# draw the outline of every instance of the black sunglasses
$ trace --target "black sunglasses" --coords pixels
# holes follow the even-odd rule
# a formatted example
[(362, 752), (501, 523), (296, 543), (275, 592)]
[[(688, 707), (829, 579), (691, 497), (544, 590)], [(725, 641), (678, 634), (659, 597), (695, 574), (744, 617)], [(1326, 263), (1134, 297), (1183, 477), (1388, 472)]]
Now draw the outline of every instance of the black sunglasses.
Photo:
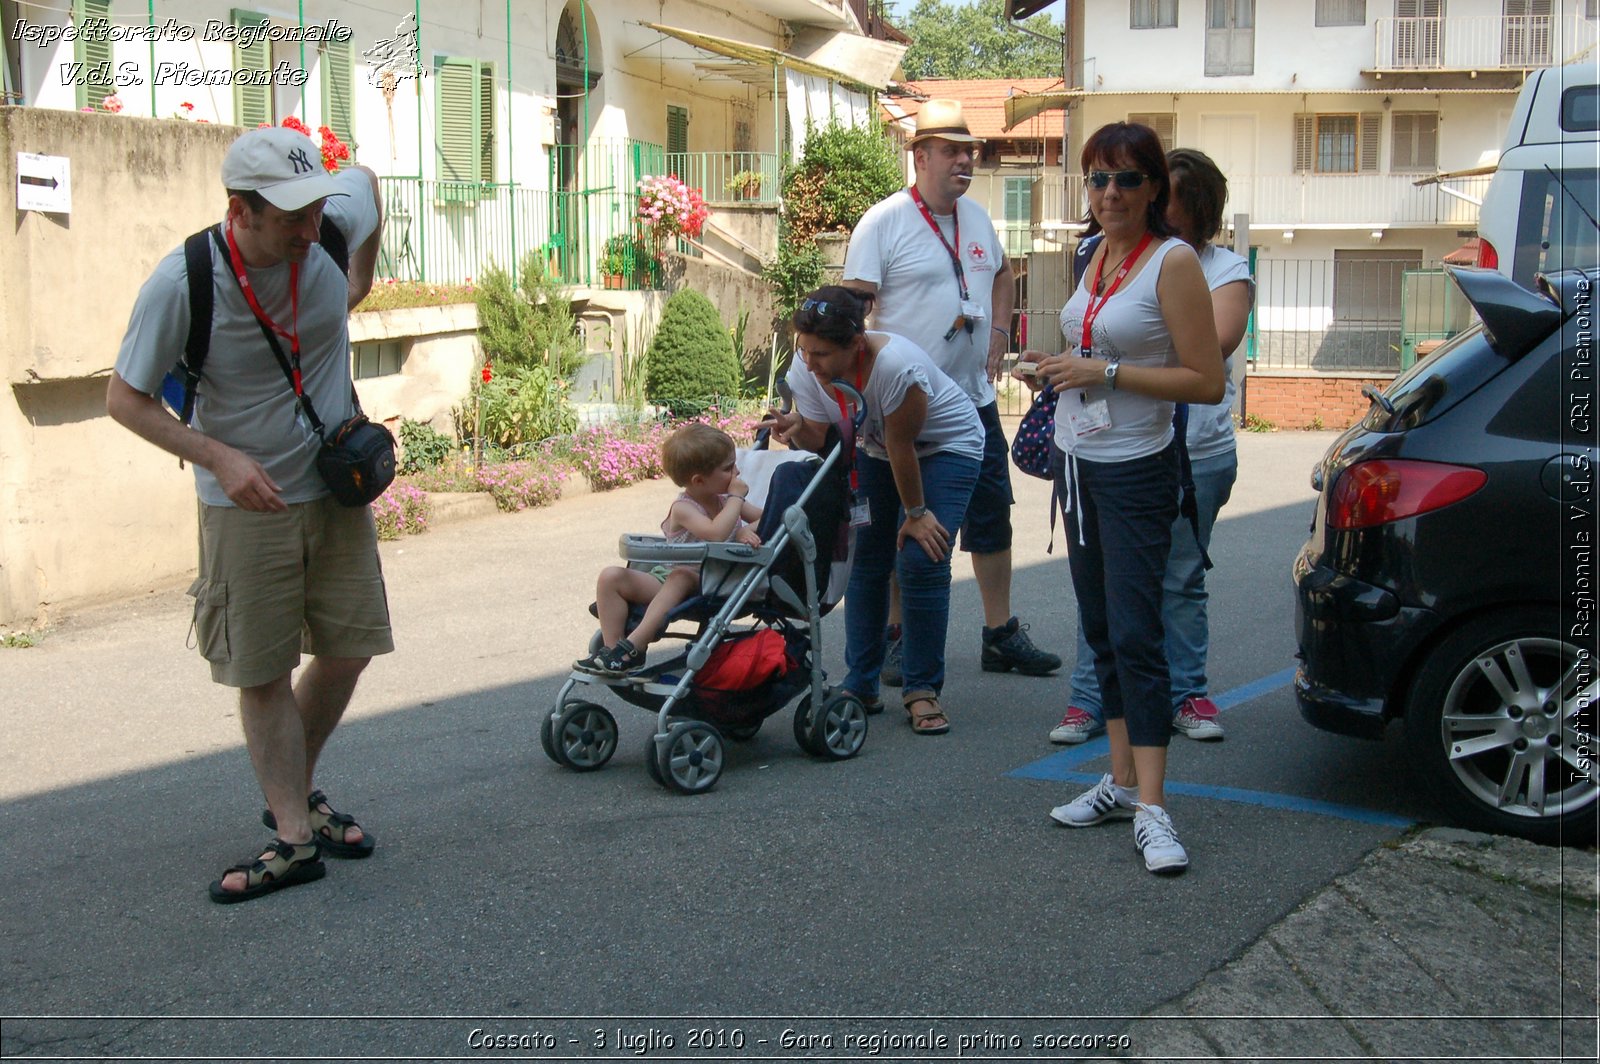
[(1098, 190), (1103, 190), (1114, 181), (1118, 189), (1131, 190), (1141, 187), (1147, 179), (1147, 174), (1137, 170), (1122, 170), (1113, 172), (1097, 170), (1091, 170), (1086, 177), (1089, 187)]
[(827, 301), (808, 298), (802, 302), (799, 308), (801, 312), (808, 312), (815, 310), (819, 316), (824, 317), (828, 316), (830, 309), (839, 310), (838, 306)]

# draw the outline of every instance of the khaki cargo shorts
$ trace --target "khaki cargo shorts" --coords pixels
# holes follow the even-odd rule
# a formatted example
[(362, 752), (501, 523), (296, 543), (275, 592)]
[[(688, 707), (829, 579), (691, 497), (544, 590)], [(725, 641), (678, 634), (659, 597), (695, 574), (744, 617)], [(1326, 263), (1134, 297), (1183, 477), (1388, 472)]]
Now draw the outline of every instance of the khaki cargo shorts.
[(291, 505), (282, 513), (261, 513), (201, 504), (199, 576), (189, 590), (195, 601), (193, 630), (200, 652), (211, 665), (214, 682), (233, 687), (255, 687), (287, 675), (300, 664), (301, 654), (362, 659), (394, 650), (373, 517), (368, 507), (343, 507), (329, 497)]

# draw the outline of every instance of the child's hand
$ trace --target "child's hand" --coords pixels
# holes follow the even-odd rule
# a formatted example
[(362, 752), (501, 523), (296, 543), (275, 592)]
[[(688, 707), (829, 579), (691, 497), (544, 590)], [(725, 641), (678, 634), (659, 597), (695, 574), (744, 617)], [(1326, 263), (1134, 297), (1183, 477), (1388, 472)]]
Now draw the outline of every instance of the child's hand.
[(752, 527), (747, 526), (739, 529), (735, 534), (735, 541), (752, 547), (757, 547), (761, 546), (761, 539)]
[(730, 483), (727, 494), (731, 497), (741, 497), (740, 501), (749, 495), (750, 489), (748, 485), (741, 477), (735, 476)]

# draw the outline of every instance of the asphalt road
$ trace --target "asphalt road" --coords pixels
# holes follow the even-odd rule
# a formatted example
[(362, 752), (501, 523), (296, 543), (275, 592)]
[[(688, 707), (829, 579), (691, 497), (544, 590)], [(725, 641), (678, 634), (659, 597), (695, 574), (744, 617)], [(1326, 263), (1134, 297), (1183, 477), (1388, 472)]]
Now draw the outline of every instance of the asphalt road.
[[(1118, 1021), (1181, 995), (1314, 891), (1435, 809), (1408, 778), (1398, 741), (1376, 744), (1324, 735), (1301, 722), (1283, 675), (1294, 653), (1289, 566), (1310, 520), (1309, 470), (1332, 434), (1242, 435), (1242, 476), (1212, 544), (1212, 691), (1245, 693), (1224, 712), (1225, 743), (1172, 742), (1170, 807), (1194, 862), (1187, 875), (1165, 880), (1145, 873), (1125, 823), (1077, 832), (1053, 827), (1046, 813), (1106, 766), (1096, 749), (1052, 747), (1044, 737), (1064, 709), (1067, 681), (980, 672), (977, 589), (958, 560), (946, 695), (954, 730), (941, 739), (914, 737), (892, 699), (855, 760), (825, 764), (798, 751), (783, 712), (750, 743), (730, 745), (729, 767), (710, 795), (677, 797), (649, 780), (642, 760), (655, 717), (613, 700), (622, 746), (604, 771), (579, 775), (550, 763), (535, 729), (593, 628), (585, 608), (620, 531), (652, 529), (673, 493), (663, 482), (568, 500), (546, 510), (450, 525), (382, 548), (400, 651), (373, 664), (319, 772), (319, 782), (379, 840), (373, 860), (331, 864), (326, 880), (239, 906), (212, 906), (205, 885), (267, 838), (231, 700), (184, 645), (188, 600), (171, 589), (69, 618), (32, 649), (0, 652), (0, 848), (6, 873), (0, 974), (1, 1055), (299, 1059), (650, 1056), (900, 1058), (991, 1055), (1077, 1058), (1107, 1051), (1063, 1048), (1066, 1036), (1118, 1030)], [(1040, 645), (1070, 653), (1074, 610), (1061, 531), (1047, 556), (1049, 485), (1019, 477), (1014, 604)], [(826, 656), (839, 676), (841, 623), (826, 623)]]

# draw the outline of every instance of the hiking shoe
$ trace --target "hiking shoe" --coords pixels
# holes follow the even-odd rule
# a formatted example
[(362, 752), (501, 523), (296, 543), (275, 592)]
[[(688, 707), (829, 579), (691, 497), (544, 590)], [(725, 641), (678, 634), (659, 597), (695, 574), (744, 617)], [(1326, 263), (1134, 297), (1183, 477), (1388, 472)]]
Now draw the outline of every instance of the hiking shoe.
[(1005, 625), (995, 628), (983, 628), (981, 666), (984, 671), (997, 672), (1015, 671), (1027, 676), (1043, 676), (1056, 672), (1062, 665), (1061, 657), (1037, 649), (1027, 634), (1028, 626), (1020, 624), (1017, 617), (1012, 617)]
[(885, 655), (880, 672), (880, 683), (885, 686), (901, 687), (903, 683), (901, 625), (892, 625), (887, 629)]
[(1105, 730), (1103, 723), (1084, 710), (1076, 706), (1069, 706), (1060, 723), (1050, 731), (1049, 738), (1051, 742), (1059, 744), (1076, 744), (1084, 742)]
[(1139, 803), (1134, 820), (1134, 838), (1136, 847), (1143, 855), (1147, 870), (1159, 874), (1175, 874), (1183, 871), (1188, 865), (1187, 853), (1178, 839), (1169, 815), (1160, 807)]
[(1219, 710), (1211, 699), (1203, 697), (1191, 697), (1184, 700), (1173, 719), (1173, 729), (1191, 739), (1203, 741), (1224, 739), (1224, 730), (1217, 719)]
[(1109, 772), (1093, 787), (1068, 803), (1054, 808), (1050, 815), (1057, 823), (1070, 827), (1087, 827), (1112, 819), (1127, 819), (1135, 816), (1136, 806), (1135, 791), (1116, 786)]

